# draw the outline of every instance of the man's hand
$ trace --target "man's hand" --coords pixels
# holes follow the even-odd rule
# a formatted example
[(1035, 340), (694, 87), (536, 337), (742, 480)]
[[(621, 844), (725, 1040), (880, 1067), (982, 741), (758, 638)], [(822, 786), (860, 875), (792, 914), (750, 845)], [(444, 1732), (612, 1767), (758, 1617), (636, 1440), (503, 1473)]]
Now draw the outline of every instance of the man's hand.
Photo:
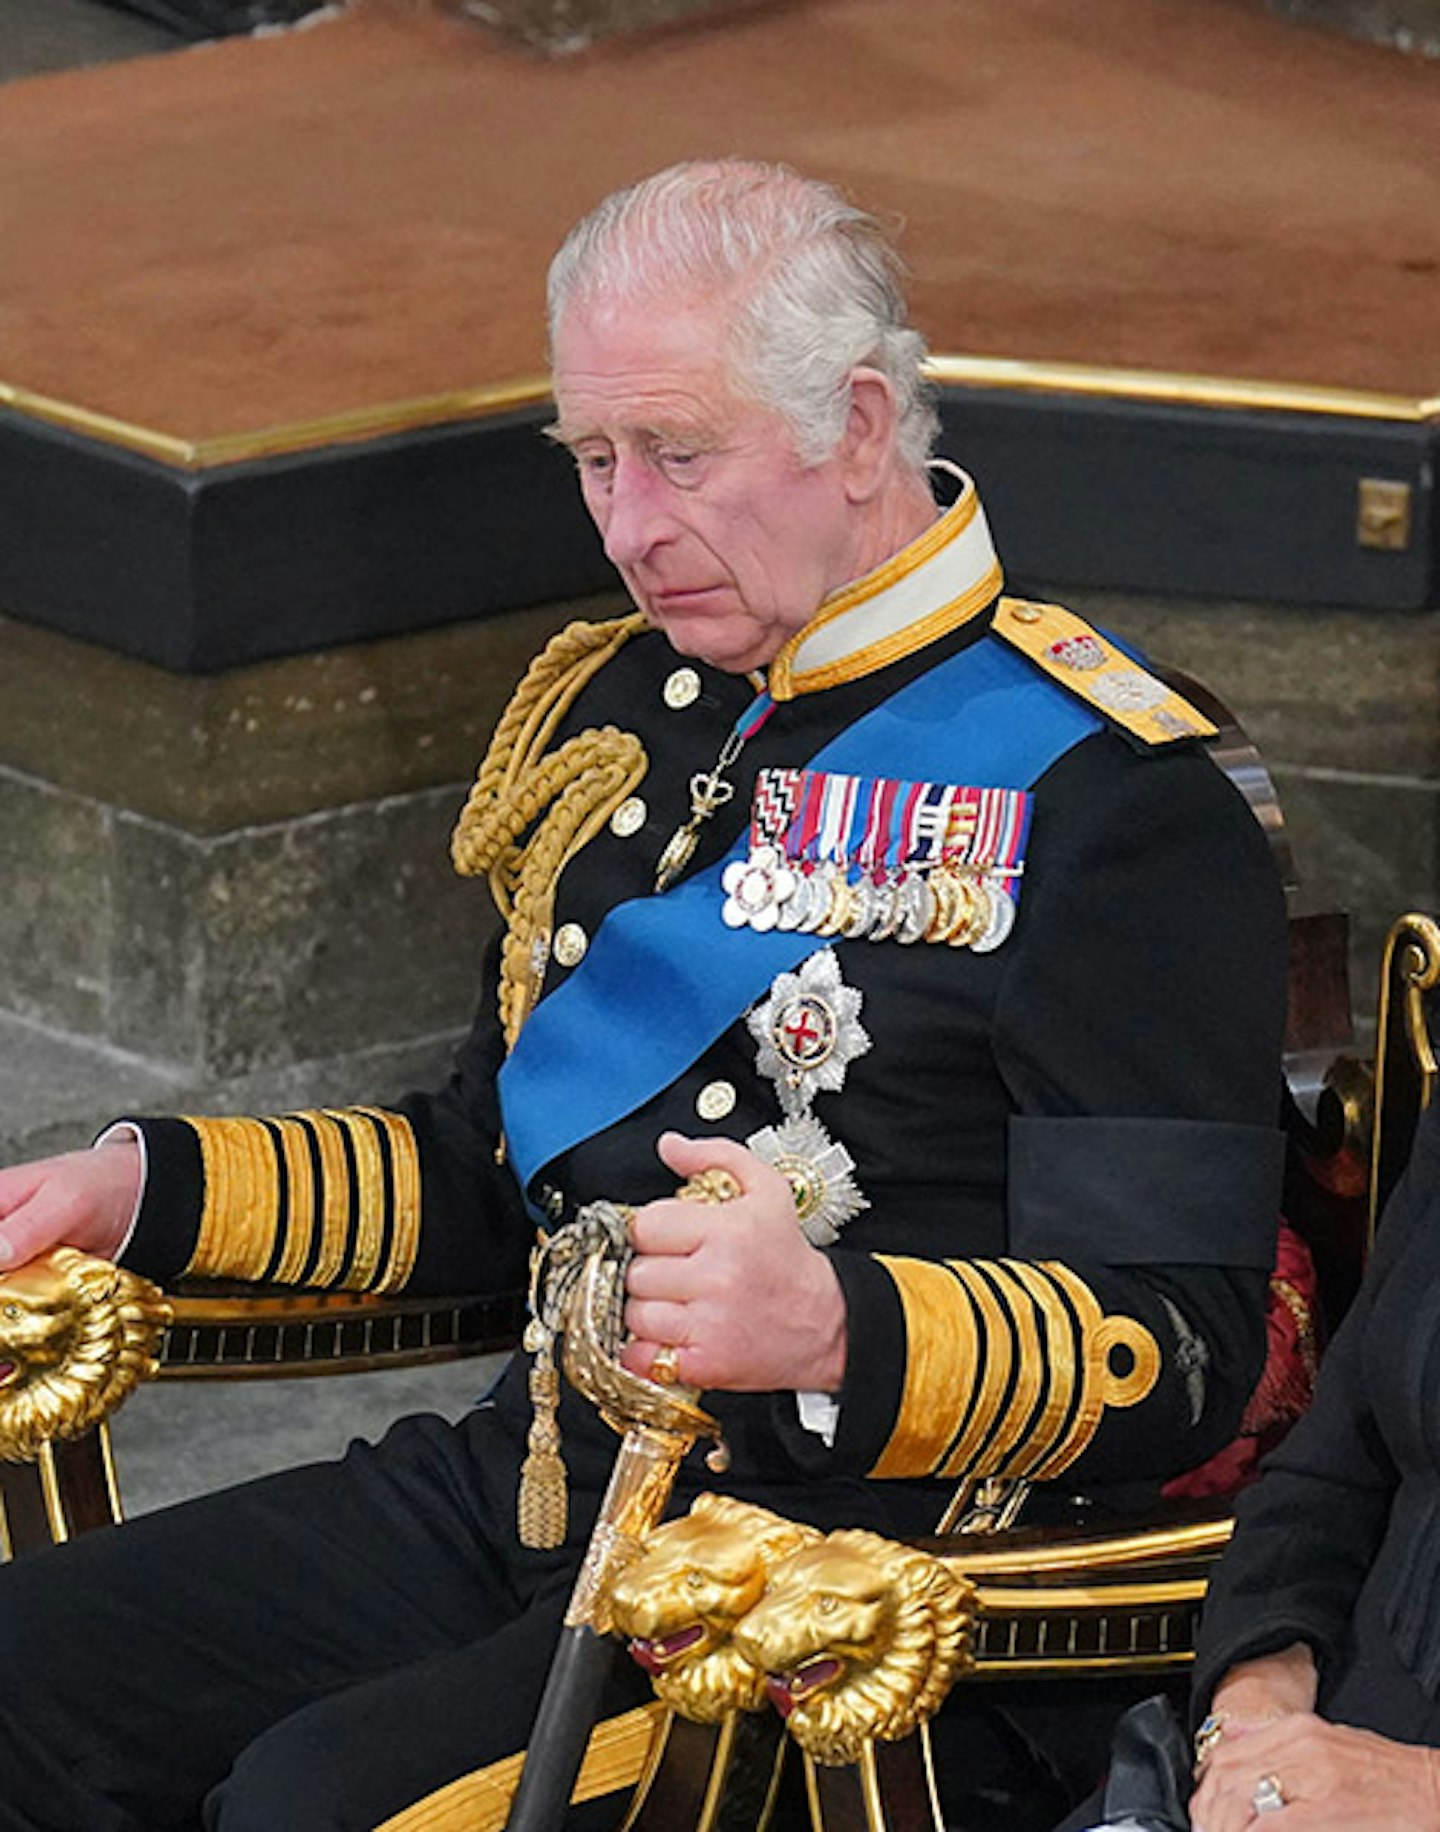
[(846, 1352), (846, 1313), (840, 1285), (828, 1258), (809, 1244), (799, 1226), (790, 1187), (782, 1174), (733, 1141), (665, 1133), (658, 1142), (658, 1156), (682, 1181), (706, 1169), (721, 1168), (736, 1178), (742, 1194), (718, 1206), (677, 1198), (652, 1202), (637, 1211), (630, 1226), (635, 1255), (628, 1272), (625, 1320), (631, 1336), (622, 1360), (634, 1373), (648, 1374), (660, 1346), (675, 1347), (678, 1380), (695, 1387), (747, 1391), (791, 1390), (836, 1392), (842, 1383)]
[(141, 1149), (133, 1137), (115, 1136), (98, 1147), (0, 1169), (0, 1270), (24, 1263), (58, 1245), (69, 1245), (103, 1258), (115, 1258), (125, 1238), (140, 1190), (142, 1171)]

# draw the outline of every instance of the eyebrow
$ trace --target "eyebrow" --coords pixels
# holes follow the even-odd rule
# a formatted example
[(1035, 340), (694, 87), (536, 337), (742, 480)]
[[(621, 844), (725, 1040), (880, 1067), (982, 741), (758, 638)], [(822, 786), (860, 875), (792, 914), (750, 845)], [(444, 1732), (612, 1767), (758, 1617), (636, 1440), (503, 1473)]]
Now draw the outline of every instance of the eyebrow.
[[(698, 448), (716, 448), (723, 443), (722, 430), (714, 424), (704, 424), (698, 419), (688, 421), (678, 418), (665, 424), (644, 424), (619, 428), (617, 436), (633, 438), (642, 447), (674, 443)], [(542, 428), (545, 437), (568, 450), (572, 450), (591, 441), (613, 444), (617, 435), (605, 430), (568, 426), (558, 419)]]

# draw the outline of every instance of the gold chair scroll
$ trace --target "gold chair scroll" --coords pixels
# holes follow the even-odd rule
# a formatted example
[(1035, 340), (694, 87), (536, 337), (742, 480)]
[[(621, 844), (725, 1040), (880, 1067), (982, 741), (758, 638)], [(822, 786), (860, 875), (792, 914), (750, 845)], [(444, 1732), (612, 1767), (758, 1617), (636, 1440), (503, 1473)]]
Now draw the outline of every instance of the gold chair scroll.
[(1426, 914), (1406, 913), (1388, 931), (1382, 958), (1376, 1044), (1369, 1220), (1372, 1235), (1384, 1205), (1408, 1162), (1416, 1127), (1436, 1088), (1437, 1060), (1430, 1028), (1429, 997), (1440, 980), (1440, 924)]
[(172, 1312), (162, 1293), (149, 1280), (64, 1246), (0, 1276), (0, 1458), (8, 1465), (0, 1491), (0, 1547), (7, 1557), (35, 1539), (58, 1541), (116, 1516), (120, 1505), (105, 1419), (140, 1382), (157, 1372), (160, 1340)]

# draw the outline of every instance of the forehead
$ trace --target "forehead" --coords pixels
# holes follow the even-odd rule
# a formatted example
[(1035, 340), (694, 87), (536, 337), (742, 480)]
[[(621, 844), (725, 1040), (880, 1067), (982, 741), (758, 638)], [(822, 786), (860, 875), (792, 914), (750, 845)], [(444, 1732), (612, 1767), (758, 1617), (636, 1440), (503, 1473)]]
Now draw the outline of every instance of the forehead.
[(557, 326), (553, 342), (553, 385), (560, 436), (568, 441), (600, 434), (714, 426), (756, 409), (736, 392), (731, 376), (728, 345), (729, 319), (719, 305), (704, 301), (661, 301), (644, 297), (612, 299), (572, 306)]

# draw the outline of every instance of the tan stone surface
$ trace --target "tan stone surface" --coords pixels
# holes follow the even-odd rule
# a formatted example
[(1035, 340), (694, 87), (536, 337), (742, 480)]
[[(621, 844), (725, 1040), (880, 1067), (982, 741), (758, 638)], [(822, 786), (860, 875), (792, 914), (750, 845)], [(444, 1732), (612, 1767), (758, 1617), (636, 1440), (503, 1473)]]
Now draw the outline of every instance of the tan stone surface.
[(7, 270), (0, 310), (0, 379), (195, 439), (531, 375), (544, 366), (540, 316), (543, 269), (562, 229), (611, 186), (678, 157), (743, 152), (784, 158), (835, 178), (863, 202), (901, 220), (918, 314), (937, 350), (1176, 369), (1434, 394), (1440, 387), (1433, 327), (1440, 248), (1440, 66), (1287, 24), (1245, 0), (834, 0), (773, 0), (546, 60), (420, 0), (354, 0), (341, 19), (311, 29), (18, 82), (0, 92), (0, 230)]

